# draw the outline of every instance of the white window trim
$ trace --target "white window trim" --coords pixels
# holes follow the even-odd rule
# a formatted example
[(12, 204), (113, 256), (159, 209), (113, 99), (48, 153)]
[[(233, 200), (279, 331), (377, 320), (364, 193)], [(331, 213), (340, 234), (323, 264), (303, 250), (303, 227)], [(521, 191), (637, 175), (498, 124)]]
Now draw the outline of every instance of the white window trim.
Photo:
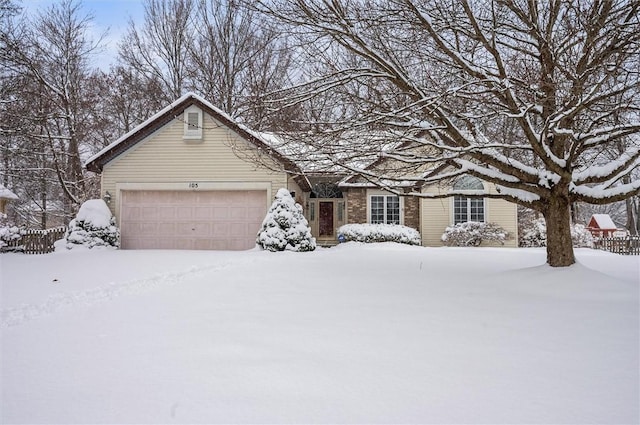
[[(404, 197), (395, 194), (387, 191), (379, 190), (373, 190), (369, 189), (366, 194), (367, 200), (366, 206), (367, 218), (367, 223), (371, 224), (371, 208), (372, 202), (371, 198), (374, 196), (398, 196), (399, 200), (399, 219), (400, 225), (404, 225)], [(386, 215), (386, 207), (385, 209), (385, 217)], [(386, 198), (385, 200), (385, 207), (386, 205)]]
[[(450, 224), (454, 226), (455, 220), (455, 197), (458, 196), (476, 195), (482, 192), (479, 191), (464, 191), (468, 193), (457, 193), (451, 197), (450, 208), (451, 213), (450, 216)], [(488, 222), (487, 198), (482, 198), (483, 204), (483, 222), (486, 223)], [(471, 221), (469, 217), (471, 213), (470, 203), (470, 199), (473, 199), (467, 197), (467, 222)]]
[[(454, 190), (455, 182), (451, 189), (456, 192), (451, 198), (450, 205), (450, 223), (452, 226), (455, 222), (455, 197), (457, 196), (480, 195), (488, 193), (486, 183), (480, 179), (476, 177), (471, 177), (478, 180), (482, 185), (483, 189)], [(483, 197), (482, 199), (483, 203), (483, 222), (488, 222), (488, 208), (487, 198)], [(472, 198), (467, 198), (467, 223), (470, 217), (471, 212), (470, 199)]]
[[(203, 135), (203, 111), (199, 108), (195, 106), (191, 106), (186, 108), (183, 114), (184, 128), (183, 139), (190, 140), (201, 140)], [(198, 113), (198, 128), (196, 129), (189, 127), (187, 118), (189, 113)]]

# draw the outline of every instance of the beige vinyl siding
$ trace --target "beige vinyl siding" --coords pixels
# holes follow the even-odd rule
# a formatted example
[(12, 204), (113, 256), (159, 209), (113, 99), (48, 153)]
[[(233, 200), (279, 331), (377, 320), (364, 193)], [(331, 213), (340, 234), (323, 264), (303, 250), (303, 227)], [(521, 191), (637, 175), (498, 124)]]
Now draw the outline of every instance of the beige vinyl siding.
[[(123, 154), (104, 166), (101, 178), (103, 196), (108, 190), (112, 197), (110, 207), (115, 216), (119, 219), (120, 190), (267, 190), (266, 204), (269, 206), (278, 189), (283, 187), (288, 188), (289, 179), (286, 173), (275, 171), (251, 161), (257, 152), (253, 145), (241, 138), (235, 133), (205, 114), (202, 140), (184, 139), (184, 123), (181, 117), (170, 122)], [(271, 158), (264, 154), (261, 159), (277, 167)], [(192, 183), (197, 184), (197, 189)]]
[[(423, 246), (442, 246), (441, 237), (445, 228), (450, 225), (452, 220), (451, 205), (451, 198), (434, 199), (424, 198), (421, 201), (421, 209), (420, 218), (421, 224), (420, 229)], [(424, 193), (440, 194), (447, 191), (438, 186), (430, 186), (423, 189)]]
[(510, 238), (505, 242), (504, 246), (513, 247), (518, 247), (517, 220), (517, 205), (502, 199), (486, 199), (487, 216), (486, 219), (489, 222), (495, 223), (509, 232)]
[[(294, 179), (289, 176), (287, 182), (287, 186), (282, 186), (287, 188), (290, 192), (295, 192), (295, 198), (296, 202), (301, 203), (301, 205), (304, 200), (304, 194), (302, 190), (298, 184), (296, 183)], [(273, 195), (275, 196), (275, 191)]]
[[(501, 199), (490, 198), (485, 200), (486, 206), (486, 221), (489, 222), (495, 223), (509, 232), (510, 239), (505, 242), (504, 246), (509, 247), (518, 247), (517, 210), (517, 204)], [(489, 188), (489, 193), (496, 194), (497, 192), (495, 184), (489, 183), (485, 183), (485, 186)]]
[[(446, 227), (452, 225), (453, 221), (453, 216), (452, 212), (453, 204), (453, 198), (432, 199), (424, 198), (421, 202), (421, 228), (422, 244), (425, 246), (442, 246), (441, 237)], [(517, 247), (517, 205), (501, 199), (495, 199), (485, 198), (485, 221), (495, 223), (507, 230), (512, 237), (503, 246)], [(423, 189), (423, 193), (430, 193), (437, 194), (446, 193), (449, 189), (436, 186), (430, 186)], [(494, 184), (484, 183), (490, 193), (496, 193)]]

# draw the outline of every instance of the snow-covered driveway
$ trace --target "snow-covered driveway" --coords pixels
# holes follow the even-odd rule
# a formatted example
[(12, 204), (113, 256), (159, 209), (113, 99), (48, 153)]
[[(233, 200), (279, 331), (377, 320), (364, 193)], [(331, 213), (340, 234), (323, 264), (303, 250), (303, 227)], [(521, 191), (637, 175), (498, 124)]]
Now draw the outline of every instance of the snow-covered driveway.
[(368, 245), (349, 244), (308, 253), (161, 251), (82, 251), (36, 256), (0, 255), (2, 340), (1, 341), (1, 423), (231, 423), (405, 422), (422, 423), (637, 423), (639, 391), (639, 301), (640, 259), (580, 249), (579, 265), (557, 271), (544, 266), (543, 250), (424, 248), (390, 244)]

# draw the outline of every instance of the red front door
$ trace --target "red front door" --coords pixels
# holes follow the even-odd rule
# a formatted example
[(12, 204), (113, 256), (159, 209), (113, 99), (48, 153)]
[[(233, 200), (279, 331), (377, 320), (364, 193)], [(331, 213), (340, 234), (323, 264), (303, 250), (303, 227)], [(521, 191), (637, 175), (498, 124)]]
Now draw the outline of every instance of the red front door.
[(319, 201), (319, 237), (334, 237), (334, 208), (333, 210), (334, 203), (331, 201), (325, 202)]

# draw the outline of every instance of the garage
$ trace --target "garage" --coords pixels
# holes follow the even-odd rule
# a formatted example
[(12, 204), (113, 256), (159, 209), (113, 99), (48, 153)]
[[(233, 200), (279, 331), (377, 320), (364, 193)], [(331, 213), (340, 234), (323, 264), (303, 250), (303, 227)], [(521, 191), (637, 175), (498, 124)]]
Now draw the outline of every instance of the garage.
[(120, 226), (121, 230), (121, 248), (126, 249), (186, 249), (209, 250), (242, 250), (254, 248), (256, 236), (267, 211), (267, 192), (262, 190), (225, 191), (221, 190), (195, 191), (129, 190), (121, 192)]

